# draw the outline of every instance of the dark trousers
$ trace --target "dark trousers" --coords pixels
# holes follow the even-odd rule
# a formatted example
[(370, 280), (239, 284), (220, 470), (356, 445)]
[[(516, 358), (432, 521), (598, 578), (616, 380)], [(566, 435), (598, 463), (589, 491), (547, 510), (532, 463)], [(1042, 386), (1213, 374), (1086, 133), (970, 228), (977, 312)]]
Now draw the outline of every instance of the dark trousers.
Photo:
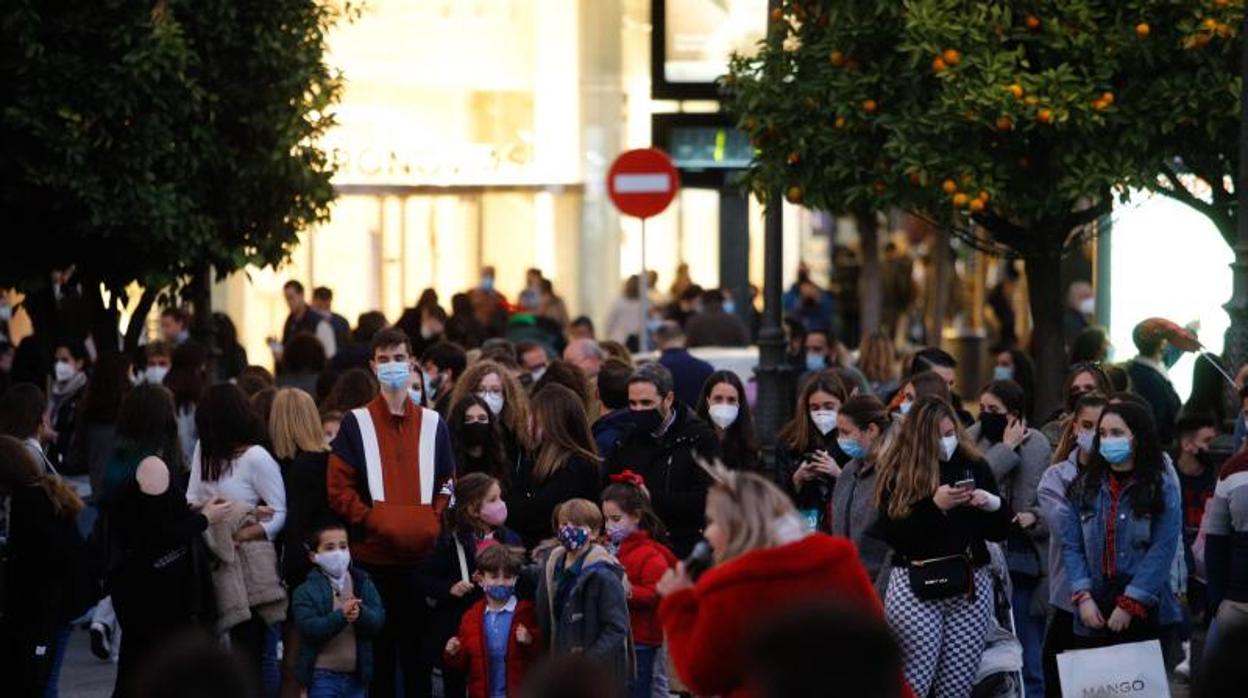
[(1073, 622), (1074, 618), (1073, 614), (1058, 608), (1054, 608), (1045, 634), (1042, 653), (1042, 662), (1044, 677), (1045, 697), (1050, 698), (1061, 698), (1061, 691), (1057, 658), (1058, 654), (1073, 648), (1074, 642)]
[[(422, 658), (421, 645), (427, 622), (428, 610), (424, 597), (416, 593), (412, 566), (360, 566), (370, 575), (381, 599), (385, 612), (385, 626), (373, 640), (374, 658), (374, 674), (369, 693), (372, 698), (427, 698), (430, 694), (430, 664)], [(396, 674), (401, 669), (402, 675), (401, 684)]]
[(266, 685), (264, 678), (264, 659), (268, 630), (268, 626), (253, 609), (252, 617), (246, 621), (233, 627), (229, 631), (230, 644), (233, 651), (242, 661), (244, 666), (250, 675), (253, 685), (262, 687)]

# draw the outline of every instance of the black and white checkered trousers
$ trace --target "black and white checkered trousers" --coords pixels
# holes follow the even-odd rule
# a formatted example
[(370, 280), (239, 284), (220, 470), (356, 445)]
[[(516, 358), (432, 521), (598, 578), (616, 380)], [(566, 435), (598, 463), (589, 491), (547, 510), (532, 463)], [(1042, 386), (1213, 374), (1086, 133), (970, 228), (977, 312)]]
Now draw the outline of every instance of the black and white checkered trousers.
[(985, 643), (985, 635), (992, 608), (993, 593), (991, 575), (986, 566), (974, 570), (974, 598), (960, 596), (933, 601), (923, 601), (916, 598), (910, 587), (907, 568), (892, 569), (885, 598), (886, 617), (901, 647), (905, 677), (917, 698), (964, 698), (970, 695), (975, 682)]

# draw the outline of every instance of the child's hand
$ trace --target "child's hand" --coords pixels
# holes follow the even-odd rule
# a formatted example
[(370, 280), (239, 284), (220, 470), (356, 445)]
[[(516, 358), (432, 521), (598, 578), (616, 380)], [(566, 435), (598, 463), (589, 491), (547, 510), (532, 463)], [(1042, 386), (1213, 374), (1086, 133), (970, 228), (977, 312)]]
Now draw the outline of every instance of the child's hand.
[(461, 581), (456, 582), (451, 588), (449, 593), (456, 598), (461, 598), (473, 590), (473, 585), (471, 582)]
[(533, 642), (533, 638), (527, 629), (523, 624), (517, 624), (516, 635), (517, 642), (523, 645), (528, 645)]
[(357, 598), (353, 599), (350, 599), (344, 602), (343, 611), (349, 624), (353, 623), (359, 618), (361, 610), (361, 601)]
[(448, 654), (453, 656), (458, 654), (461, 648), (461, 643), (457, 637), (451, 637), (448, 641), (445, 647), (445, 652)]

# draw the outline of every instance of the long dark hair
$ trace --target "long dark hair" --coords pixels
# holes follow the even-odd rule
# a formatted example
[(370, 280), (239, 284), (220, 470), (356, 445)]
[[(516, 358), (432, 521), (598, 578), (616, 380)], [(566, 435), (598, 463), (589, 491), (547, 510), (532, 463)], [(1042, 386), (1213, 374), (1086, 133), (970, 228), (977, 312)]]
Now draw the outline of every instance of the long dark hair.
[(200, 343), (187, 341), (178, 346), (173, 352), (171, 359), (171, 368), (164, 381), (164, 385), (172, 391), (176, 408), (194, 407), (199, 402), (203, 394), (206, 383), (207, 352)]
[(379, 391), (378, 381), (371, 371), (357, 367), (349, 369), (338, 376), (325, 399), (320, 406), (321, 412), (336, 411), (344, 413), (368, 404), (376, 397)]
[(121, 403), (131, 388), (129, 377), (130, 357), (123, 352), (104, 358), (98, 363), (84, 394), (80, 407), (80, 424), (113, 424), (117, 419)]
[(572, 458), (578, 457), (596, 465), (600, 462), (584, 408), (578, 396), (571, 390), (561, 385), (553, 384), (545, 387), (534, 396), (532, 406), (535, 430), (540, 430), (541, 438), (535, 445), (533, 477), (538, 482), (543, 482)]
[(47, 408), (47, 399), (42, 390), (32, 383), (21, 382), (13, 385), (0, 396), (0, 433), (22, 440), (35, 436), (38, 432), (43, 415)]
[(610, 501), (616, 504), (623, 512), (638, 519), (640, 529), (646, 531), (654, 540), (666, 543), (668, 533), (665, 525), (654, 510), (653, 506), (646, 492), (636, 485), (629, 482), (616, 482), (607, 486), (603, 492), (601, 498), (602, 504)]
[[(1133, 477), (1136, 485), (1128, 493), (1132, 509), (1137, 515), (1158, 514), (1164, 508), (1163, 475), (1165, 466), (1156, 428), (1151, 411), (1132, 402), (1116, 402), (1106, 405), (1101, 414), (1101, 422), (1110, 414), (1118, 415), (1132, 432), (1134, 443), (1133, 451), (1134, 465)], [(1103, 484), (1109, 476), (1110, 465), (1099, 452), (1101, 439), (1098, 431), (1094, 441), (1093, 452), (1087, 466), (1081, 470), (1072, 485), (1072, 501), (1078, 501), (1086, 508), (1097, 497)]]
[(738, 417), (724, 432), (722, 443), (722, 452), (726, 454), (737, 454), (740, 466), (749, 469), (756, 469), (758, 465), (758, 457), (759, 445), (754, 422), (744, 387), (739, 377), (733, 371), (721, 370), (711, 374), (704, 383), (696, 408), (697, 415), (705, 422), (712, 423), (709, 414), (709, 402), (711, 392), (716, 385), (728, 383), (736, 390), (738, 398)]
[(865, 459), (869, 463), (874, 463), (885, 442), (885, 435), (892, 423), (892, 419), (888, 409), (877, 397), (870, 395), (858, 395), (849, 399), (838, 413), (850, 420), (858, 430), (865, 431), (871, 424), (875, 424), (880, 434), (871, 446)]
[(265, 429), (242, 390), (230, 383), (219, 383), (206, 390), (197, 409), (195, 419), (200, 442), (201, 476), (204, 481), (215, 482), (228, 473), (232, 462), (245, 447), (265, 443)]
[(131, 390), (123, 400), (118, 412), (116, 428), (116, 451), (120, 454), (157, 454), (167, 463), (171, 472), (178, 472), (184, 470), (183, 456), (178, 437), (178, 430), (172, 393), (164, 386), (144, 383)]
[(1010, 355), (1014, 367), (1013, 380), (1023, 389), (1024, 397), (1024, 416), (1029, 420), (1034, 419), (1035, 373), (1034, 363), (1027, 353), (1018, 349), (1010, 349), (1005, 351)]
[(480, 517), (473, 518), (469, 509), (475, 505), (479, 508), (493, 484), (501, 484), (497, 478), (482, 472), (474, 472), (460, 477), (455, 481), (454, 492), (455, 505), (446, 509), (443, 515), (443, 525), (447, 530), (464, 535), (473, 535), (478, 532)]
[(473, 459), (468, 455), (463, 435), (467, 410), (475, 405), (486, 413), (492, 437), (487, 443), (483, 444), (484, 449), (483, 458), (487, 463), (487, 469), (482, 471), (500, 481), (505, 488), (509, 482), (507, 463), (501, 426), (497, 417), (483, 400), (472, 393), (454, 404), (448, 416), (448, 423), (456, 464), (462, 475), (464, 466)]

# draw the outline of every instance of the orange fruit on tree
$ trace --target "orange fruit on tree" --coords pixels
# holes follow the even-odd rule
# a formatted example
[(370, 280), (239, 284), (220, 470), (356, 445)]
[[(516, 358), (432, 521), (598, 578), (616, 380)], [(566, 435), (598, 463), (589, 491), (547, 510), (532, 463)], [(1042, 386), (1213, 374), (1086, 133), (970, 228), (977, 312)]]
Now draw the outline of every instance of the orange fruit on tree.
[(984, 202), (986, 204), (990, 200), (990, 196), (989, 192), (985, 191), (980, 191), (977, 196), (977, 200)]
[(946, 179), (942, 184), (942, 189), (946, 194), (951, 195), (955, 194), (957, 191), (957, 184), (954, 180), (950, 179)]
[(946, 63), (951, 66), (955, 66), (959, 64), (961, 59), (961, 53), (954, 49), (947, 49), (941, 54), (945, 62)]
[(1053, 113), (1051, 109), (1043, 108), (1037, 112), (1037, 120), (1046, 124), (1051, 123), (1053, 119)]
[(844, 129), (847, 123), (845, 117), (841, 116), (837, 116), (834, 122), (835, 128), (840, 129)]
[(1025, 20), (1025, 25), (1028, 29), (1033, 30), (1038, 30), (1041, 26), (1041, 20), (1034, 15), (1028, 15)]
[(1202, 27), (1207, 30), (1212, 31), (1218, 29), (1219, 22), (1215, 19), (1211, 18), (1207, 18), (1202, 21)]
[(1012, 130), (1013, 126), (1012, 120), (1006, 116), (1001, 116), (997, 118), (995, 123), (997, 130), (1004, 131)]
[(802, 190), (800, 186), (794, 185), (787, 188), (785, 195), (786, 200), (794, 204), (800, 204), (802, 201)]
[(873, 99), (868, 99), (863, 101), (861, 107), (863, 111), (869, 114), (876, 112), (878, 108), (877, 102)]
[(965, 208), (970, 200), (968, 196), (964, 193), (959, 192), (952, 197), (952, 202), (955, 207), (960, 209)]
[(1017, 83), (1014, 83), (1006, 87), (1016, 99), (1021, 99), (1024, 97), (1025, 91), (1021, 85)]
[(969, 174), (965, 174), (960, 178), (963, 186), (969, 186), (973, 181), (973, 176)]
[(986, 205), (984, 201), (979, 199), (972, 199), (969, 204), (970, 211), (973, 213), (980, 213), (984, 210)]
[(1112, 105), (1115, 100), (1115, 95), (1111, 92), (1107, 91), (1102, 94), (1101, 99), (1104, 102), (1108, 105)]
[(1219, 23), (1217, 27), (1216, 32), (1220, 37), (1227, 38), (1232, 36), (1234, 29), (1230, 26), (1223, 23)]
[(1136, 25), (1135, 30), (1137, 37), (1142, 39), (1148, 37), (1151, 32), (1151, 28), (1148, 23), (1142, 22)]
[(846, 65), (847, 59), (844, 53), (838, 50), (835, 50), (830, 53), (829, 59), (831, 64), (835, 67), (842, 67)]
[(791, 151), (787, 157), (787, 164), (791, 165), (795, 165), (799, 163), (801, 159), (800, 153), (797, 151)]
[(932, 60), (932, 71), (938, 74), (946, 70), (947, 67), (946, 62), (944, 59), (938, 56)]
[(1194, 37), (1194, 45), (1198, 48), (1203, 48), (1209, 45), (1212, 40), (1210, 35), (1206, 34), (1200, 34)]
[(776, 22), (780, 22), (783, 18), (783, 13), (780, 8), (776, 8), (771, 11), (770, 15), (771, 21)]

